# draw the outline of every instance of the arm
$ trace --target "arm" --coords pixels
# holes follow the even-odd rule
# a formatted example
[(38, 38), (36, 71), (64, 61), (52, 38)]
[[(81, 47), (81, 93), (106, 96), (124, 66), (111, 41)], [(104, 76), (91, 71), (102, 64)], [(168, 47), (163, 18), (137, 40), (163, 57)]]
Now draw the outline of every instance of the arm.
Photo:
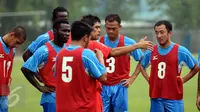
[(200, 111), (200, 72), (199, 70), (198, 77), (198, 83), (197, 94), (196, 105), (199, 111)]
[(146, 80), (148, 83), (149, 81), (149, 76), (143, 66), (140, 66), (140, 69), (143, 76)]
[(125, 81), (121, 84), (127, 87), (129, 87), (135, 80), (141, 71), (142, 73), (142, 74), (147, 81), (148, 82), (147, 78), (148, 80), (149, 78), (149, 77), (144, 69), (141, 64), (141, 62), (143, 58), (141, 58), (139, 62), (136, 67), (136, 68), (134, 72), (131, 76), (130, 79), (125, 79), (121, 81)]
[[(96, 49), (95, 50), (95, 51), (97, 58), (102, 65), (106, 65), (104, 63), (103, 54), (100, 50)], [(107, 74), (105, 73), (99, 77), (98, 80), (100, 82), (105, 83), (107, 80)]]
[(140, 63), (138, 63), (134, 72), (129, 79), (124, 79), (121, 81), (123, 86), (128, 87), (133, 83), (139, 74), (140, 72)]
[(146, 37), (142, 39), (137, 43), (133, 43), (132, 45), (121, 47), (113, 48), (110, 52), (109, 56), (112, 57), (114, 57), (124, 55), (133, 51), (134, 50), (139, 49), (137, 48), (146, 49), (152, 50), (152, 46), (153, 46), (151, 41), (146, 41), (146, 38), (148, 37)]
[(104, 58), (102, 57), (104, 57), (102, 52), (98, 49), (95, 49), (94, 51), (96, 55), (97, 58), (102, 65), (106, 65), (104, 63)]
[[(29, 49), (26, 49), (22, 56), (22, 57), (25, 63), (33, 54)], [(37, 80), (41, 82), (42, 83), (43, 82), (41, 78), (37, 72), (34, 76), (38, 79)]]
[[(197, 64), (190, 70), (190, 71), (187, 75), (182, 78), (183, 83), (185, 83), (191, 79), (191, 78), (195, 76), (195, 75), (199, 70), (199, 68)], [(198, 89), (200, 89), (199, 87)], [(199, 83), (200, 83), (200, 82), (199, 81)]]
[(82, 55), (83, 59), (84, 66), (87, 71), (88, 69), (89, 74), (94, 78), (98, 80), (98, 81), (103, 83), (106, 82), (107, 78), (106, 73), (107, 75), (106, 70), (106, 69), (104, 65), (102, 64), (104, 63), (103, 58), (102, 52), (99, 51), (101, 50), (95, 50), (96, 54), (96, 57), (94, 53), (95, 52), (90, 51), (92, 50), (86, 49), (88, 50), (84, 50)]
[[(198, 109), (200, 111), (200, 70), (198, 74), (198, 80), (197, 80), (198, 81), (198, 88), (197, 88), (197, 98), (196, 98), (196, 105)], [(200, 62), (200, 54), (198, 55), (198, 62)], [(200, 63), (199, 63), (200, 64)], [(200, 65), (199, 65), (200, 66)]]
[(34, 77), (35, 73), (31, 71), (26, 68), (22, 67), (21, 70), (24, 75), (29, 82), (37, 89), (41, 92), (48, 93), (54, 92), (55, 91), (54, 88), (53, 88), (46, 86), (41, 86), (38, 82)]
[(149, 81), (149, 76), (146, 71), (146, 69), (150, 64), (152, 53), (152, 51), (148, 50), (146, 50), (142, 59), (140, 62), (141, 66), (140, 65), (140, 70), (143, 76), (146, 80), (148, 83)]
[(190, 70), (190, 72), (186, 75), (181, 78), (183, 83), (184, 83), (191, 79), (199, 70), (199, 68), (197, 64), (198, 63), (197, 61), (190, 51), (186, 48), (182, 46), (179, 46), (178, 51), (178, 63), (181, 64), (183, 62), (187, 65)]
[(45, 34), (43, 34), (37, 37), (37, 39), (32, 42), (25, 51), (22, 56), (22, 57), (25, 63), (26, 60), (28, 60), (28, 58), (30, 58), (36, 50), (42, 46), (47, 42), (49, 41), (49, 36), (46, 32)]
[(27, 61), (28, 59), (29, 58), (34, 54), (28, 49), (26, 49), (22, 56), (22, 57), (25, 63)]
[(45, 87), (41, 86), (38, 82), (34, 77), (36, 75), (38, 66), (42, 63), (45, 63), (47, 61), (48, 55), (48, 51), (45, 49), (47, 49), (46, 46), (43, 46), (37, 50), (24, 64), (22, 68), (21, 67), (22, 72), (29, 82), (36, 88), (40, 91), (43, 92), (48, 92), (46, 88), (48, 87)]

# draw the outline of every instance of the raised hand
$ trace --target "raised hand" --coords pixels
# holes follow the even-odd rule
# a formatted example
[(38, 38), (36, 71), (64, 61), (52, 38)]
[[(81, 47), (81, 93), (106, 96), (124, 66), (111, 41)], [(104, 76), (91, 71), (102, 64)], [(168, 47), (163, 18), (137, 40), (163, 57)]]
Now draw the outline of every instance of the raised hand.
[(141, 49), (147, 49), (152, 51), (153, 49), (153, 43), (151, 41), (147, 41), (147, 36), (146, 36), (137, 43), (139, 44)]

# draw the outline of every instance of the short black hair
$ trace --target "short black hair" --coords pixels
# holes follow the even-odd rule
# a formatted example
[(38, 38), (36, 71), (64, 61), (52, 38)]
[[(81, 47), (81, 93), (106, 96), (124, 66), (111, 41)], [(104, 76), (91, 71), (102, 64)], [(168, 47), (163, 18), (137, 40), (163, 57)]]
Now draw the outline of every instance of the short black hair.
[(72, 40), (80, 40), (83, 36), (87, 35), (90, 36), (90, 35), (93, 30), (93, 28), (89, 25), (83, 22), (79, 21), (76, 21), (72, 23), (71, 32)]
[(169, 21), (165, 20), (162, 20), (158, 21), (154, 26), (154, 30), (156, 26), (165, 25), (166, 28), (168, 32), (172, 31), (172, 25)]
[(14, 32), (14, 36), (18, 38), (19, 37), (23, 37), (25, 41), (27, 36), (26, 35), (26, 29), (25, 31), (24, 27), (20, 26), (17, 26), (13, 28), (11, 32)]
[(117, 14), (110, 14), (105, 17), (105, 22), (108, 21), (108, 22), (112, 22), (117, 21), (120, 25), (121, 23), (121, 19), (119, 15)]
[(69, 24), (68, 20), (67, 19), (59, 18), (61, 19), (56, 19), (53, 23), (53, 29), (59, 29), (60, 28), (60, 24), (65, 23), (65, 24)]
[(53, 11), (52, 13), (53, 17), (52, 15), (52, 20), (53, 22), (56, 18), (57, 20), (57, 13), (60, 12), (67, 12), (68, 16), (69, 14), (69, 12), (67, 11), (68, 10), (63, 7), (56, 7)]
[(90, 25), (92, 28), (93, 26), (96, 22), (97, 22), (101, 23), (101, 19), (100, 21), (99, 17), (89, 14), (90, 15), (86, 15), (82, 17), (81, 21), (86, 23)]

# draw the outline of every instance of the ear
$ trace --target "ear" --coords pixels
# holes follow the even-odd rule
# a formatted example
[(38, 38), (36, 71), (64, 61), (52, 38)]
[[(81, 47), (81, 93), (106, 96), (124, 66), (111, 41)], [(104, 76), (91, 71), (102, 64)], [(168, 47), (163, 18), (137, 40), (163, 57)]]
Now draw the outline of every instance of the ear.
[(84, 37), (83, 35), (83, 41), (86, 42), (88, 37), (87, 36), (86, 34)]
[(119, 27), (122, 28), (122, 25), (120, 23)]
[(57, 29), (55, 28), (54, 27), (53, 32), (57, 33)]
[(171, 38), (172, 32), (171, 30), (168, 34), (170, 35)]
[(13, 32), (9, 32), (10, 37), (11, 36), (15, 36), (15, 33)]

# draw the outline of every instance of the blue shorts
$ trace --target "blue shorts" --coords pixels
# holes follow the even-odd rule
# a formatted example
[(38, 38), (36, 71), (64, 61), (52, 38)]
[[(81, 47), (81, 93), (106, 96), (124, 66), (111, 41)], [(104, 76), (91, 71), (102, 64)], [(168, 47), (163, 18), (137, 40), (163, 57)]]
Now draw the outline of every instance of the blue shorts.
[(43, 112), (56, 112), (56, 103), (46, 103), (42, 104), (43, 108)]
[(102, 85), (102, 92), (101, 94), (104, 108), (104, 112), (128, 112), (128, 89), (125, 87), (119, 84), (112, 86), (108, 86)]
[(0, 112), (8, 112), (8, 97), (6, 96), (0, 96)]
[(151, 105), (150, 112), (184, 112), (184, 105), (183, 100), (170, 100), (161, 98), (157, 98), (155, 99), (151, 99)]
[(56, 112), (56, 105), (55, 92), (51, 92), (53, 93), (42, 93), (41, 101), (40, 104), (43, 108), (44, 111), (42, 112)]

